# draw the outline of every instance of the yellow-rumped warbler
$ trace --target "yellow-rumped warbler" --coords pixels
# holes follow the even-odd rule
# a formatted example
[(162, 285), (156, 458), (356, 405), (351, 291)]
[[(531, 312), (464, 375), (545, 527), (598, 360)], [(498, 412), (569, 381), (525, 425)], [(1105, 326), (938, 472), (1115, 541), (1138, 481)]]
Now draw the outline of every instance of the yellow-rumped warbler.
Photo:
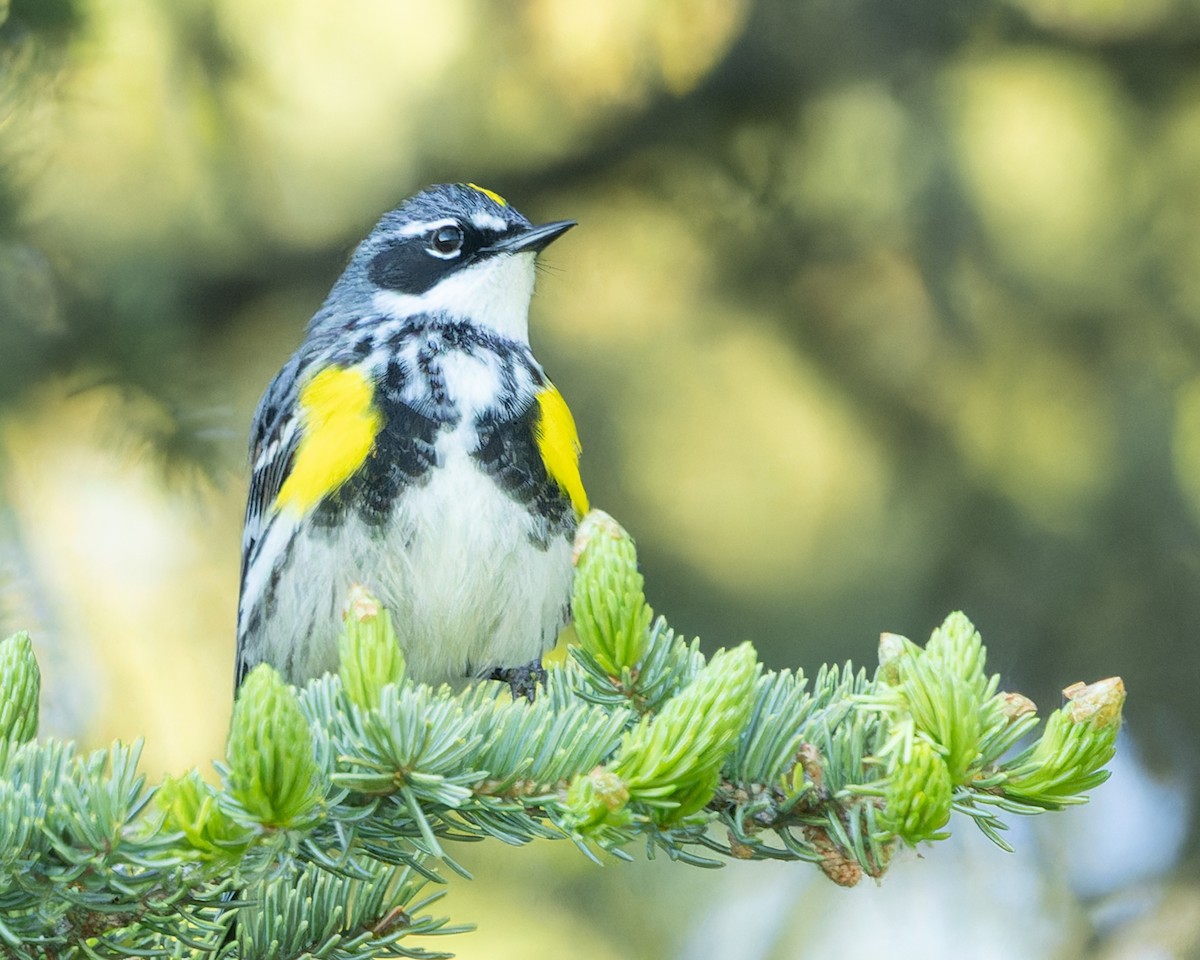
[(258, 662), (269, 662), (294, 684), (337, 667), (337, 642), (343, 607), (352, 584), (363, 584), (391, 611), (412, 679), (432, 683), (486, 677), (508, 681), (516, 692), (531, 694), (542, 656), (569, 618), (572, 535), (588, 504), (578, 468), (579, 445), (572, 413), (529, 349), (527, 316), (537, 253), (575, 224), (569, 220), (534, 226), (499, 195), (473, 184), (430, 187), (385, 215), (359, 247), (308, 327), (305, 341), (272, 381), (257, 408), (251, 434), (252, 475), (244, 526), (236, 683)]

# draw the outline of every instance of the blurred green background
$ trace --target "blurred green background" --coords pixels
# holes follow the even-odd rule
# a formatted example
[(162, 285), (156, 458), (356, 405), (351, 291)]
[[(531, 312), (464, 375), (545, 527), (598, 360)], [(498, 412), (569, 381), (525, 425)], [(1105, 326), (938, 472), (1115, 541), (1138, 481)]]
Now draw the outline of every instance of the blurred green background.
[(146, 772), (178, 771), (221, 754), (229, 710), (246, 435), (254, 404), (358, 241), (381, 212), (427, 183), (470, 179), (501, 192), (534, 221), (572, 217), (582, 225), (547, 254), (533, 308), (533, 345), (577, 414), (590, 496), (638, 537), (652, 604), (711, 648), (751, 638), (771, 666), (872, 661), (881, 629), (923, 639), (950, 609), (965, 609), (982, 630), (994, 669), (1049, 711), (1067, 683), (1120, 673), (1131, 691), (1124, 765), (1088, 815), (1053, 817), (1016, 837), (1016, 856), (963, 842), (897, 868), (881, 890), (835, 892), (803, 866), (738, 865), (716, 875), (663, 863), (595, 868), (569, 849), (470, 852), (481, 881), (452, 891), (448, 911), (483, 928), (452, 946), (464, 957), (851, 957), (908, 943), (923, 956), (1200, 956), (1200, 882), (1188, 817), (1197, 761), (1200, 594), (1200, 8), (1199, 0), (525, 0), (344, 0), (0, 0), (0, 622), (32, 629), (46, 675), (47, 727), (91, 744), (146, 735)]

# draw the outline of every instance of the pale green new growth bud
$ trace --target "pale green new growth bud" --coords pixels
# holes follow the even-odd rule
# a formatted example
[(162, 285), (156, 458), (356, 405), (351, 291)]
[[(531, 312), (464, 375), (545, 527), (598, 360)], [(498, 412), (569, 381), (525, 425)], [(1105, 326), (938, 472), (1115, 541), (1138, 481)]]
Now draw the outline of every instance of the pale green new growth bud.
[(627, 804), (635, 801), (649, 808), (658, 824), (673, 823), (705, 807), (717, 788), (720, 769), (749, 719), (753, 690), (759, 667), (753, 647), (747, 642), (734, 649), (718, 651), (692, 682), (668, 701), (657, 715), (645, 716), (623, 736), (621, 745), (607, 767), (598, 767), (571, 783), (567, 797), (571, 825), (582, 832), (597, 826), (623, 826), (631, 820)]
[(629, 798), (628, 786), (615, 774), (603, 766), (598, 766), (589, 773), (573, 780), (567, 792), (566, 803), (571, 813), (571, 825), (582, 833), (601, 825), (614, 826), (624, 826), (631, 820), (627, 805)]
[(643, 658), (653, 613), (644, 596), (644, 580), (637, 568), (637, 554), (632, 538), (612, 517), (602, 511), (593, 510), (581, 522), (576, 536), (573, 558), (576, 568), (572, 604), (575, 629), (581, 644), (610, 676), (620, 677), (624, 669), (635, 669)]
[(1088, 685), (1077, 683), (1063, 691), (1069, 703), (1049, 716), (1041, 739), (1009, 765), (1007, 782), (1003, 786), (1004, 794), (1022, 801), (1050, 808), (1083, 801), (1081, 794), (1105, 781), (1110, 773), (1102, 768), (1113, 757), (1125, 696), (1124, 684), (1118, 676)]
[(378, 708), (382, 691), (387, 684), (401, 685), (405, 675), (406, 664), (388, 611), (381, 608), (379, 602), (360, 584), (351, 588), (344, 614), (344, 626), (339, 642), (339, 675), (343, 688), (350, 701), (366, 709)]
[(975, 702), (981, 704), (993, 691), (989, 689), (989, 679), (985, 671), (986, 651), (978, 632), (968, 618), (961, 612), (955, 612), (947, 616), (942, 625), (933, 632), (925, 648), (925, 655), (947, 672), (960, 679), (967, 685)]
[(907, 756), (892, 770), (886, 791), (884, 806), (879, 822), (882, 827), (910, 844), (915, 844), (925, 840), (944, 839), (948, 834), (941, 830), (949, 820), (953, 795), (953, 785), (950, 770), (935, 748), (923, 739), (915, 739)]
[(268, 828), (293, 828), (311, 824), (319, 812), (324, 789), (315, 757), (312, 735), (294, 692), (270, 665), (260, 664), (249, 673), (242, 685), (234, 709), (227, 749), (228, 787), (233, 799), (250, 818)]
[(901, 682), (901, 664), (905, 658), (920, 654), (920, 648), (905, 637), (897, 634), (885, 632), (881, 634), (878, 650), (879, 678), (893, 687)]
[(216, 791), (193, 770), (181, 778), (167, 777), (155, 795), (156, 802), (166, 815), (165, 827), (169, 830), (179, 831), (189, 843), (196, 857), (209, 860), (221, 858), (237, 859), (252, 839), (250, 832), (222, 809), (217, 801)]
[(717, 773), (749, 719), (753, 689), (759, 667), (753, 646), (747, 642), (733, 649), (718, 651), (688, 686), (671, 698), (657, 715), (644, 718), (625, 735), (611, 769), (628, 784), (631, 798), (663, 806), (661, 821), (676, 820), (704, 807), (715, 790)]
[(40, 672), (28, 633), (19, 632), (0, 642), (0, 740), (23, 742), (36, 738), (39, 719)]
[(921, 655), (905, 658), (899, 665), (901, 681), (899, 687), (917, 729), (937, 746), (948, 767), (953, 783), (963, 783), (969, 769), (978, 761), (982, 729), (981, 710), (998, 682), (996, 678), (989, 680), (984, 671), (985, 650), (975, 629), (963, 614), (955, 612), (934, 632)]

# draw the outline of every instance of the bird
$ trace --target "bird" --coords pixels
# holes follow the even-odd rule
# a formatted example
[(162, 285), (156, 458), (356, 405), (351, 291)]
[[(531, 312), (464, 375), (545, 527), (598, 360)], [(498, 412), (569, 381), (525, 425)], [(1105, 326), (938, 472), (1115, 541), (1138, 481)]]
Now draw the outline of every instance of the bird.
[(589, 505), (579, 468), (581, 446), (572, 412), (531, 351), (527, 321), (538, 255), (577, 223), (563, 219), (535, 226), (498, 193), (478, 185), (454, 183), (430, 186), (385, 214), (356, 249), (308, 326), (303, 341), (269, 384), (254, 413), (250, 438), (251, 475), (244, 522), (234, 690), (257, 663), (271, 663), (293, 685), (336, 669), (343, 609), (352, 586), (364, 587), (390, 612), (411, 681), (462, 686), (490, 678), (508, 683), (515, 696), (532, 697), (543, 674), (540, 661), (570, 617), (573, 536)]

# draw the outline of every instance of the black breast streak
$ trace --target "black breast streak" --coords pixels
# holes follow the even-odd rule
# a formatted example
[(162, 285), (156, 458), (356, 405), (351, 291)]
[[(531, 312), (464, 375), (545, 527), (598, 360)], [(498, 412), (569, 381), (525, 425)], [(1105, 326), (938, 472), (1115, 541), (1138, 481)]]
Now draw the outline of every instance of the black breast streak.
[(448, 407), (450, 402), (447, 392), (444, 375), (441, 368), (440, 359), (445, 354), (445, 349), (439, 338), (430, 336), (417, 352), (417, 365), (421, 374), (425, 380), (430, 404), (435, 408)]
[(313, 512), (312, 521), (315, 528), (337, 529), (350, 512), (354, 513), (377, 535), (384, 536), (395, 503), (405, 488), (426, 484), (439, 461), (435, 445), (439, 431), (450, 424), (420, 413), (404, 402), (389, 388), (385, 379), (378, 392), (376, 403), (384, 423), (363, 466), (334, 492), (325, 497)]
[(513, 418), (490, 410), (476, 418), (478, 446), (472, 455), (483, 472), (493, 478), (499, 487), (517, 502), (526, 506), (539, 521), (530, 532), (530, 540), (544, 551), (555, 536), (571, 533), (575, 525), (575, 515), (569, 497), (548, 474), (538, 448), (534, 432), (541, 412), (536, 401), (531, 400), (524, 410)]
[(497, 415), (497, 419), (509, 419), (519, 417), (522, 411), (516, 405), (523, 392), (519, 389), (516, 368), (518, 363), (528, 371), (529, 377), (538, 389), (544, 386), (544, 378), (525, 352), (509, 351), (501, 354), (501, 363), (499, 368), (500, 386), (500, 395), (503, 405), (501, 412)]

